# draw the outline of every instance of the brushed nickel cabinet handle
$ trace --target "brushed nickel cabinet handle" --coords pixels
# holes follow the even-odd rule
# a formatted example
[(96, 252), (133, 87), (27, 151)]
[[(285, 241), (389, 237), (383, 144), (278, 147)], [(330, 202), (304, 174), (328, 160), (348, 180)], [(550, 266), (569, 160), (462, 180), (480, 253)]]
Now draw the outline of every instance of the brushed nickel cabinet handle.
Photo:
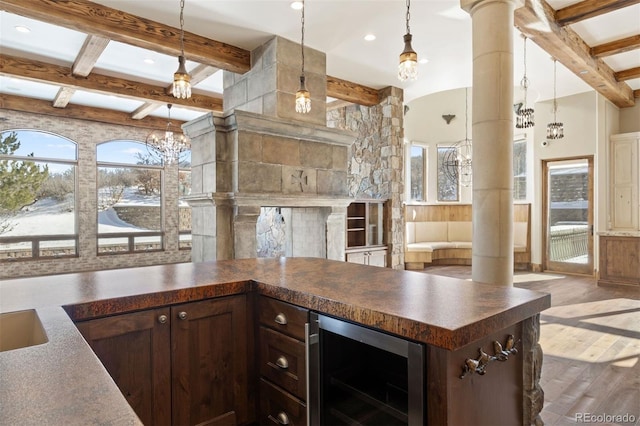
[(284, 313), (278, 313), (274, 319), (276, 323), (282, 325), (286, 325), (288, 322), (287, 318)]
[(276, 364), (279, 368), (284, 369), (288, 369), (289, 366), (288, 361), (285, 356), (279, 356), (276, 361)]
[(187, 318), (187, 313), (184, 311), (180, 311), (178, 315), (179, 319), (184, 320)]
[(168, 318), (167, 317), (167, 316), (163, 314), (158, 317), (158, 322), (162, 324), (164, 324), (166, 323)]
[(282, 425), (287, 425), (289, 424), (289, 420), (288, 415), (284, 412), (280, 412), (279, 414), (278, 412), (277, 419), (278, 423)]

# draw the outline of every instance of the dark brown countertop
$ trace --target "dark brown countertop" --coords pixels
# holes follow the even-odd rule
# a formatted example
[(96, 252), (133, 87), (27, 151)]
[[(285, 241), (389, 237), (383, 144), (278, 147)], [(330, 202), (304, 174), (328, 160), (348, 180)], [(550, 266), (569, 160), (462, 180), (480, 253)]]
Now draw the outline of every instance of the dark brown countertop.
[[(75, 320), (79, 320), (212, 297), (255, 291), (327, 314), (350, 320), (411, 339), (450, 350), (455, 350), (484, 336), (530, 317), (550, 306), (550, 295), (516, 288), (488, 285), (416, 272), (392, 270), (321, 259), (301, 258), (247, 259), (191, 264), (177, 264), (0, 281), (0, 313), (36, 308), (51, 340), (47, 344), (0, 353), (0, 423), (21, 418), (20, 424), (43, 423), (42, 419), (63, 420), (65, 424), (73, 424), (72, 417), (61, 417), (68, 407), (86, 406), (93, 413), (103, 411), (93, 400), (101, 398), (123, 409), (118, 411), (109, 404), (99, 424), (134, 424), (137, 419), (115, 385), (61, 307)], [(48, 395), (50, 403), (43, 406), (40, 402)], [(60, 393), (59, 389), (64, 389), (63, 397), (51, 397)], [(98, 423), (85, 416), (83, 422)]]

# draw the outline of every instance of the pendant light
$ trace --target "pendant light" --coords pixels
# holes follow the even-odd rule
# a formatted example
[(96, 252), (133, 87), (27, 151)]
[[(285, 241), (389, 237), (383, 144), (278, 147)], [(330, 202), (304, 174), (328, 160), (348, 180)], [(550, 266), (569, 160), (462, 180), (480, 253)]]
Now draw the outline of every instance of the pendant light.
[(304, 44), (305, 7), (304, 1), (302, 1), (301, 16), (301, 64), (300, 87), (298, 91), (296, 92), (295, 107), (296, 112), (304, 114), (309, 113), (311, 109), (311, 100), (309, 91), (306, 89), (304, 67), (305, 67)]
[(399, 80), (403, 82), (409, 79), (412, 80), (417, 80), (417, 75), (418, 61), (417, 54), (411, 46), (412, 36), (410, 32), (410, 0), (406, 0), (406, 33), (404, 36), (404, 49), (399, 57), (398, 76)]
[(443, 165), (444, 173), (450, 180), (456, 182), (465, 187), (469, 187), (472, 182), (472, 142), (468, 135), (468, 87), (465, 90), (465, 138), (457, 142), (444, 152)]
[(547, 125), (547, 139), (560, 139), (564, 137), (563, 123), (557, 121), (557, 109), (556, 86), (556, 64), (557, 60), (554, 58), (552, 58), (554, 63), (554, 84), (553, 113), (553, 122)]
[(162, 162), (162, 164), (172, 164), (178, 162), (182, 153), (190, 149), (190, 144), (188, 138), (183, 134), (175, 135), (171, 128), (171, 112), (172, 104), (167, 104), (168, 116), (168, 122), (163, 137), (160, 137), (152, 133), (146, 138), (146, 143), (147, 149), (152, 156)]
[(527, 37), (523, 35), (524, 43), (524, 51), (523, 55), (524, 59), (524, 75), (521, 81), (521, 86), (524, 92), (524, 100), (522, 106), (518, 109), (517, 113), (516, 122), (516, 128), (529, 128), (534, 126), (534, 109), (527, 106), (527, 90), (529, 86), (529, 81), (527, 77), (527, 71), (526, 64), (527, 66), (526, 55), (526, 47)]
[(179, 66), (177, 70), (174, 74), (172, 93), (174, 97), (179, 98), (186, 99), (191, 97), (191, 87), (190, 80), (191, 78), (186, 69), (184, 51), (184, 0), (180, 0), (180, 39), (181, 53), (178, 58), (179, 62)]

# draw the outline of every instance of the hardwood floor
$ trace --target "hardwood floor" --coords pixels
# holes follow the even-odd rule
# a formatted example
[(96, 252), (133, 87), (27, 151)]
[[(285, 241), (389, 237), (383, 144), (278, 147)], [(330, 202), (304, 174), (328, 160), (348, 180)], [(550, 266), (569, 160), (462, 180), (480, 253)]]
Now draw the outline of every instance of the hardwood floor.
[[(597, 287), (595, 278), (557, 274), (518, 272), (514, 275), (515, 287), (551, 293), (552, 307), (541, 313), (541, 344), (544, 354), (541, 381), (541, 385), (545, 393), (545, 401), (542, 417), (546, 425), (570, 425), (584, 423), (604, 425), (629, 425), (640, 426), (640, 289), (629, 287)], [(429, 273), (467, 279), (471, 278), (471, 266), (432, 266), (423, 270)], [(627, 414), (627, 418), (613, 418)], [(603, 419), (595, 416), (611, 416)]]

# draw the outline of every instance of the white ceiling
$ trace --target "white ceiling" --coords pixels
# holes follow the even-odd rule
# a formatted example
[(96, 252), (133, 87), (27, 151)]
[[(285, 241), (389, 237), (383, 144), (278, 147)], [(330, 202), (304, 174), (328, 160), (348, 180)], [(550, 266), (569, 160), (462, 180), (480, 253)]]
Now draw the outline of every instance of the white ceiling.
[[(375, 88), (393, 85), (405, 89), (405, 102), (432, 93), (471, 85), (471, 18), (459, 6), (459, 0), (412, 0), (410, 23), (414, 48), (421, 59), (426, 58), (428, 62), (420, 65), (418, 80), (401, 84), (396, 76), (398, 56), (403, 47), (406, 5), (404, 0), (306, 0), (305, 25), (305, 44), (327, 54), (327, 74)], [(184, 19), (186, 31), (250, 50), (262, 44), (275, 34), (297, 42), (300, 38), (300, 12), (290, 7), (291, 0), (185, 0)], [(6, 13), (0, 11), (0, 40), (3, 53), (71, 66), (86, 38), (86, 34)], [(95, 65), (94, 72), (164, 86), (169, 85), (177, 65), (176, 58), (111, 41)], [(591, 46), (640, 33), (640, 5), (635, 5), (574, 24), (570, 27)], [(179, 0), (96, 0), (100, 4), (179, 28)], [(530, 83), (529, 99), (545, 100), (553, 96), (553, 64), (548, 55), (529, 40), (527, 44), (527, 72)], [(29, 82), (0, 76), (0, 92), (42, 99), (52, 100), (58, 88), (52, 85)], [(71, 100), (73, 104), (110, 108), (127, 112), (135, 110), (143, 102), (76, 90)], [(558, 97), (593, 89), (558, 63)], [(640, 66), (640, 49), (603, 58), (614, 71)], [(523, 74), (523, 43), (514, 27), (514, 79), (517, 86)], [(194, 92), (213, 94), (222, 92), (222, 73), (218, 72), (195, 87)], [(200, 116), (201, 112), (173, 106), (172, 117), (187, 120)], [(547, 0), (555, 10), (579, 2), (575, 0)], [(632, 89), (640, 89), (640, 78), (626, 81)], [(26, 35), (15, 30), (18, 25), (25, 25), (32, 31)], [(166, 108), (160, 108), (151, 115), (166, 116)], [(375, 34), (375, 41), (364, 41), (364, 35)], [(187, 70), (198, 65), (187, 61)], [(154, 64), (145, 63), (150, 58)]]

